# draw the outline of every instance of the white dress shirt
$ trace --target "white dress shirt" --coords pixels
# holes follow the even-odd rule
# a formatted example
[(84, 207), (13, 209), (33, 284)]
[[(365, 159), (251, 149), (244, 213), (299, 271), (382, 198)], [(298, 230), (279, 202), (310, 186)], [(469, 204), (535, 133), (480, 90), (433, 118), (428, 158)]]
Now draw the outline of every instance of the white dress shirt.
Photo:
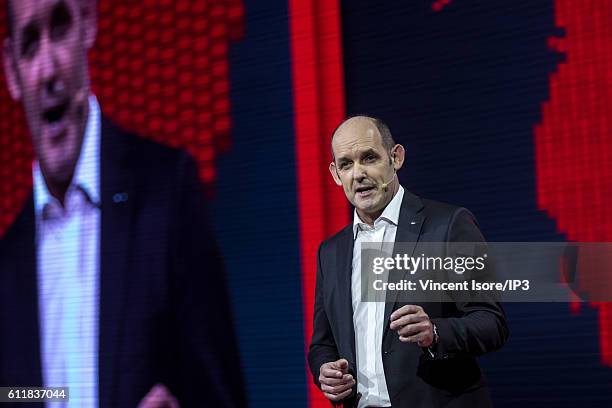
[(37, 161), (33, 166), (34, 194), (36, 225), (37, 266), (42, 377), (44, 386), (69, 386), (69, 403), (47, 403), (52, 408), (69, 407), (98, 407), (98, 349), (100, 237), (100, 109), (95, 96), (90, 96), (88, 117), (80, 154), (72, 181), (65, 195), (64, 207), (49, 192)]
[[(361, 302), (361, 244), (365, 242), (381, 243), (381, 250), (391, 255), (395, 239), (401, 205), (404, 193), (404, 189), (400, 186), (394, 197), (384, 210), (380, 217), (375, 220), (372, 227), (362, 222), (355, 209), (354, 216), (353, 229), (355, 238), (352, 263), (352, 299), (357, 365), (357, 392), (362, 394), (357, 408), (369, 406), (390, 407), (391, 405), (384, 373), (381, 348), (384, 326), (384, 316), (385, 304), (384, 299), (374, 302)], [(387, 272), (379, 277), (386, 281)]]

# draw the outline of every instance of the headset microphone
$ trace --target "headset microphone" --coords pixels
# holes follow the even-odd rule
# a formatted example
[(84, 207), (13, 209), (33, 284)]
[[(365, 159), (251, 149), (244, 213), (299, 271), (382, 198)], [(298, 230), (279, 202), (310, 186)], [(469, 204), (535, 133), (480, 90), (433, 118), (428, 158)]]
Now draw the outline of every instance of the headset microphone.
[(394, 176), (388, 181), (384, 183), (380, 184), (381, 189), (385, 192), (387, 192), (388, 188), (388, 185), (394, 180), (396, 176), (396, 172), (394, 170)]
[[(395, 167), (394, 170), (394, 174), (392, 178), (388, 181), (384, 183), (380, 184), (380, 188), (385, 192), (389, 191), (388, 190), (388, 186), (395, 178), (397, 174), (396, 171)], [(391, 154), (392, 160), (395, 160), (395, 154), (392, 152)]]

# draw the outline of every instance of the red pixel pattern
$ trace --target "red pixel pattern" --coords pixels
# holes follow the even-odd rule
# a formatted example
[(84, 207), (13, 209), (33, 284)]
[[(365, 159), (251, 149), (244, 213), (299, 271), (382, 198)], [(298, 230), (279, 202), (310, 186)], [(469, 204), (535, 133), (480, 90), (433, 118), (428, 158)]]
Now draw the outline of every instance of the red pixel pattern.
[[(148, 0), (115, 2), (108, 0), (101, 0), (98, 5), (99, 29), (96, 45), (90, 54), (92, 87), (99, 100), (103, 113), (123, 128), (159, 142), (188, 150), (198, 161), (201, 179), (210, 187), (216, 179), (215, 157), (230, 148), (231, 119), (230, 115), (229, 44), (243, 36), (243, 8), (241, 0)], [(0, 236), (10, 226), (31, 189), (31, 169), (32, 151), (21, 107), (11, 101), (5, 85), (0, 85), (0, 204)], [(5, 38), (6, 22), (3, 2), (0, 23), (0, 37)], [(5, 84), (3, 71), (0, 75), (1, 84)]]
[[(306, 353), (312, 336), (315, 285), (316, 281), (316, 256), (318, 244), (341, 229), (349, 222), (349, 208), (341, 187), (336, 186), (327, 169), (331, 158), (329, 138), (334, 129), (345, 117), (345, 102), (341, 18), (341, 9), (339, 0), (289, 0), (289, 6), (295, 137), (296, 166), (302, 283), (305, 348)], [(308, 404), (310, 408), (330, 406), (329, 402), (310, 380), (311, 374), (307, 368)]]
[(440, 12), (444, 7), (448, 6), (451, 2), (451, 0), (435, 0), (432, 4), (431, 6), (432, 10), (436, 12)]
[[(537, 198), (539, 207), (555, 220), (560, 231), (566, 234), (569, 240), (580, 242), (612, 242), (612, 144), (612, 7), (608, 0), (575, 1), (571, 0), (555, 0), (555, 21), (557, 26), (566, 30), (563, 38), (549, 38), (549, 47), (564, 54), (566, 59), (550, 77), (550, 100), (542, 106), (542, 123), (535, 127), (536, 174), (537, 178)], [(577, 277), (580, 290), (596, 298), (603, 298), (603, 291), (612, 289), (612, 270), (600, 266), (605, 264), (610, 265), (611, 259), (595, 259), (590, 255), (590, 261), (600, 264)], [(601, 357), (603, 363), (612, 367), (612, 302), (593, 305), (599, 308)]]

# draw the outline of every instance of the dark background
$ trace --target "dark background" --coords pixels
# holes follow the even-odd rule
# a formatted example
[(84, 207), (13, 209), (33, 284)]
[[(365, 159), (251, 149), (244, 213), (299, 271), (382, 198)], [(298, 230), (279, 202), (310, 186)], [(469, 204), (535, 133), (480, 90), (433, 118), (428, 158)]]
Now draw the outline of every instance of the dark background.
[[(555, 26), (554, 1), (455, 1), (435, 13), (430, 2), (374, 1), (342, 1), (344, 64), (347, 114), (367, 113), (387, 120), (396, 139), (407, 148), (407, 161), (399, 175), (404, 187), (426, 197), (465, 206), (475, 213), (488, 241), (557, 241), (567, 239), (551, 218), (537, 207), (534, 142), (534, 126), (541, 121), (541, 106), (549, 97), (549, 78), (566, 57), (547, 46), (547, 37), (564, 35), (564, 30)], [(213, 210), (232, 278), (246, 376), (253, 406), (292, 406), (306, 406), (305, 385), (301, 309), (294, 153), (286, 2), (260, 2), (246, 0), (245, 4), (246, 28), (244, 39), (230, 49), (234, 150), (220, 159), (218, 193)], [(602, 366), (599, 345), (598, 310), (585, 304), (574, 314), (568, 304), (506, 304), (512, 336), (502, 351), (480, 359), (497, 407), (541, 407), (611, 406), (612, 400), (612, 369)]]
[[(199, 160), (201, 173), (210, 193), (210, 214), (228, 272), (244, 373), (251, 407), (307, 407), (308, 399), (305, 348), (300, 250), (289, 8), (286, 0), (208, 2), (204, 8), (192, 1), (146, 1), (116, 5), (102, 0), (100, 38), (92, 56), (93, 84), (105, 113), (128, 128), (132, 119), (129, 109), (142, 113), (142, 105), (133, 105), (131, 96), (163, 77), (167, 92), (144, 100), (145, 114), (139, 116), (148, 136), (165, 143), (186, 148)], [(569, 33), (554, 21), (560, 5), (575, 4), (575, 12), (587, 15), (611, 6), (599, 1), (527, 0), (503, 1), (346, 1), (341, 2), (346, 114), (372, 114), (388, 122), (395, 138), (406, 147), (407, 161), (398, 176), (405, 188), (425, 197), (468, 207), (476, 216), (489, 241), (557, 241), (575, 238), (559, 227), (551, 209), (539, 205), (535, 127), (545, 121), (541, 106), (550, 99), (551, 79), (568, 57), (550, 47), (550, 37), (564, 38)], [(612, 407), (612, 368), (603, 364), (600, 331), (610, 330), (596, 305), (542, 304), (506, 304), (512, 336), (502, 351), (480, 358), (496, 407)], [(31, 153), (18, 107), (9, 102), (5, 88), (0, 89), (0, 233), (6, 228), (28, 190)], [(139, 78), (142, 65), (120, 66), (138, 40), (145, 51), (153, 40), (156, 52), (146, 53), (148, 70)], [(175, 119), (184, 106), (158, 112), (156, 106), (175, 106), (166, 99), (185, 94), (196, 119)], [(607, 59), (612, 53), (610, 32), (606, 30), (601, 39)], [(594, 204), (598, 211), (611, 211), (609, 196)], [(226, 4), (232, 12), (214, 14), (214, 4)], [(173, 129), (157, 128), (151, 117), (163, 123), (176, 123)], [(181, 55), (194, 58), (178, 69), (175, 65)], [(181, 88), (174, 79), (182, 74), (191, 82)], [(602, 133), (598, 143), (612, 145), (609, 133)], [(590, 100), (594, 104), (604, 104), (612, 98), (608, 82), (607, 99)], [(140, 21), (151, 25), (160, 29), (138, 29)], [(228, 29), (213, 33), (214, 22)], [(152, 40), (142, 33), (156, 31)], [(160, 97), (161, 103), (148, 102)]]

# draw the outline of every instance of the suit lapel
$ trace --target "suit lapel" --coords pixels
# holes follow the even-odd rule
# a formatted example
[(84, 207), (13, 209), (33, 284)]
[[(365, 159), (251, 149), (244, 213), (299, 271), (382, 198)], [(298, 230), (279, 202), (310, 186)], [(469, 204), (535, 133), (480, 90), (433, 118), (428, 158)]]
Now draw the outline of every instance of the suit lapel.
[(19, 381), (29, 381), (29, 385), (42, 385), (41, 356), (39, 324), (38, 280), (37, 271), (37, 257), (35, 243), (36, 236), (34, 203), (32, 194), (28, 200), (21, 215), (15, 224), (16, 232), (13, 241), (16, 245), (15, 261), (17, 265), (15, 279), (17, 287), (14, 293), (16, 303), (20, 305), (14, 309), (20, 312), (14, 315), (14, 327), (19, 327), (23, 331), (18, 344), (21, 348), (21, 352), (12, 349), (12, 355), (19, 360), (18, 366), (25, 368), (18, 371), (26, 374), (29, 378), (23, 378)]
[(131, 229), (135, 207), (134, 198), (133, 172), (129, 169), (128, 154), (128, 147), (121, 134), (106, 121), (102, 119), (101, 132), (101, 207), (100, 292), (99, 351), (99, 388), (100, 406), (116, 406), (119, 402), (113, 399), (117, 394), (117, 384), (115, 380), (118, 374), (120, 349), (122, 343), (123, 325), (122, 319), (126, 296), (126, 282), (129, 272), (127, 267), (132, 248)]
[[(410, 256), (412, 256), (422, 228), (425, 217), (421, 211), (423, 207), (421, 199), (417, 196), (404, 190), (404, 195), (400, 212), (393, 253), (394, 258), (399, 250), (397, 243), (405, 243), (402, 247)], [(385, 306), (383, 343), (389, 330), (389, 323), (390, 316), (394, 309), (397, 301), (397, 291), (388, 291)], [(405, 276), (406, 272), (401, 273), (389, 273), (388, 282), (400, 282)]]
[[(354, 241), (352, 224), (343, 230), (343, 235), (339, 242), (338, 250), (336, 253), (336, 260), (339, 280), (337, 285), (340, 297), (341, 316), (348, 316), (350, 319), (340, 319), (341, 322), (346, 322), (346, 324), (342, 324), (341, 329), (346, 332), (346, 336), (340, 336), (340, 338), (345, 338), (350, 339), (350, 343), (349, 347), (351, 355), (346, 357), (350, 364), (355, 365), (355, 335), (353, 323), (352, 290), (352, 267), (353, 249)], [(354, 365), (352, 368), (355, 369)]]

